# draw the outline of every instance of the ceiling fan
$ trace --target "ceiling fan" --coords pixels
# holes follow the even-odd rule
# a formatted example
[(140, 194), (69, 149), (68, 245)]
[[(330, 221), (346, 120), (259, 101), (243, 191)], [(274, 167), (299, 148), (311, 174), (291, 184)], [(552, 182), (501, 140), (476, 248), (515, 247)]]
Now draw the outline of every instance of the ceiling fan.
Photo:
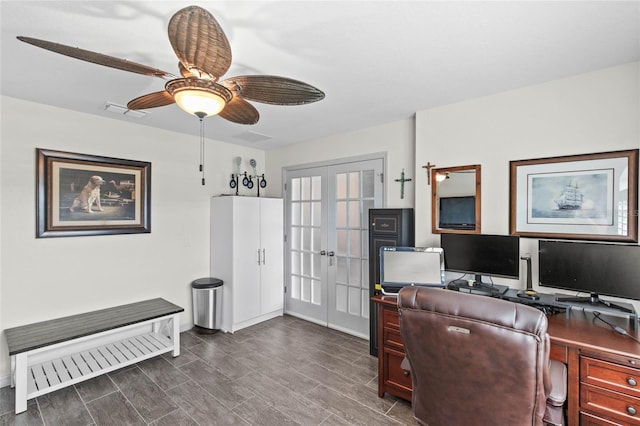
[(130, 110), (148, 109), (176, 103), (183, 110), (201, 118), (217, 114), (228, 121), (243, 124), (256, 124), (259, 119), (259, 112), (247, 100), (276, 105), (301, 105), (324, 99), (324, 93), (312, 85), (289, 78), (267, 75), (244, 75), (219, 80), (230, 68), (232, 55), (229, 42), (224, 32), (212, 14), (199, 6), (189, 6), (178, 11), (171, 18), (168, 27), (169, 40), (179, 60), (178, 66), (181, 77), (152, 67), (111, 56), (44, 40), (20, 36), (16, 38), (22, 41), (58, 53), (78, 59), (109, 67), (168, 80), (164, 90), (144, 95), (130, 101), (127, 105)]

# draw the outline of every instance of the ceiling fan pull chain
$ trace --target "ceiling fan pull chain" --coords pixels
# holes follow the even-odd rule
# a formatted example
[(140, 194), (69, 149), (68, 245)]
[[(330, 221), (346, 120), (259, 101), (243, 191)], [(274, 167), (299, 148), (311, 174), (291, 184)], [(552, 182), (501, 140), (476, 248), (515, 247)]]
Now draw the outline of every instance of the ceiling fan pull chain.
[(204, 168), (204, 124), (202, 116), (200, 119), (200, 164), (199, 169), (202, 173), (202, 183), (203, 187), (205, 185)]

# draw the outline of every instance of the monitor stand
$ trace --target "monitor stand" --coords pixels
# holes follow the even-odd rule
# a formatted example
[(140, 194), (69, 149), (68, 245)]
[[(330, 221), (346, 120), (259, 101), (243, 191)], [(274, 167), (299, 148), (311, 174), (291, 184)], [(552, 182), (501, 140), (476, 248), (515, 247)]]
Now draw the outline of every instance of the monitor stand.
[(482, 275), (475, 275), (473, 286), (469, 286), (480, 290), (484, 290), (491, 293), (495, 293), (497, 295), (502, 295), (507, 291), (508, 287), (506, 286), (490, 283), (482, 282)]
[(566, 297), (556, 296), (555, 300), (559, 302), (580, 303), (586, 303), (592, 306), (605, 306), (609, 308), (614, 308), (627, 313), (635, 313), (632, 309), (607, 301), (600, 299), (598, 293), (591, 293), (591, 296), (579, 297)]

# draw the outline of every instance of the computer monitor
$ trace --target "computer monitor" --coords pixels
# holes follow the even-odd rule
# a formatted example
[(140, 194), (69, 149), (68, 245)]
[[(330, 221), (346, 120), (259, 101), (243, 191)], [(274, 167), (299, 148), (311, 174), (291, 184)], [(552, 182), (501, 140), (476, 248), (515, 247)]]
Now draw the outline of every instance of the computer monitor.
[(442, 287), (444, 286), (444, 262), (441, 248), (433, 247), (408, 247), (384, 246), (380, 248), (380, 283), (384, 291), (394, 292), (407, 285), (416, 285)]
[(441, 238), (441, 246), (444, 250), (445, 270), (475, 275), (476, 283), (482, 284), (482, 276), (501, 277), (515, 279), (519, 279), (519, 263), (520, 259), (519, 252), (519, 236), (475, 234), (442, 233)]
[(637, 244), (625, 245), (621, 244), (539, 240), (539, 282), (541, 286), (556, 288), (578, 292), (590, 293), (589, 297), (559, 297), (558, 301), (577, 302), (584, 302), (612, 307), (620, 307), (599, 299), (601, 295), (640, 300), (640, 283), (638, 279), (640, 275), (640, 248)]

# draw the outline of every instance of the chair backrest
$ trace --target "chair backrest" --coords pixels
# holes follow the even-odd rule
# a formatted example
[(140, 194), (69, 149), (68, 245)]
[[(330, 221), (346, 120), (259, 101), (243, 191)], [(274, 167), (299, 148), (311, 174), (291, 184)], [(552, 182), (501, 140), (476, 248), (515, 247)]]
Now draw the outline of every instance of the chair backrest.
[(420, 287), (404, 287), (399, 293), (398, 300), (401, 333), (411, 370), (413, 389), (412, 406), (415, 418), (423, 424), (433, 426), (450, 425), (540, 425), (545, 412), (547, 394), (550, 390), (549, 361), (549, 341), (546, 315), (534, 308), (498, 299), (441, 289)]

